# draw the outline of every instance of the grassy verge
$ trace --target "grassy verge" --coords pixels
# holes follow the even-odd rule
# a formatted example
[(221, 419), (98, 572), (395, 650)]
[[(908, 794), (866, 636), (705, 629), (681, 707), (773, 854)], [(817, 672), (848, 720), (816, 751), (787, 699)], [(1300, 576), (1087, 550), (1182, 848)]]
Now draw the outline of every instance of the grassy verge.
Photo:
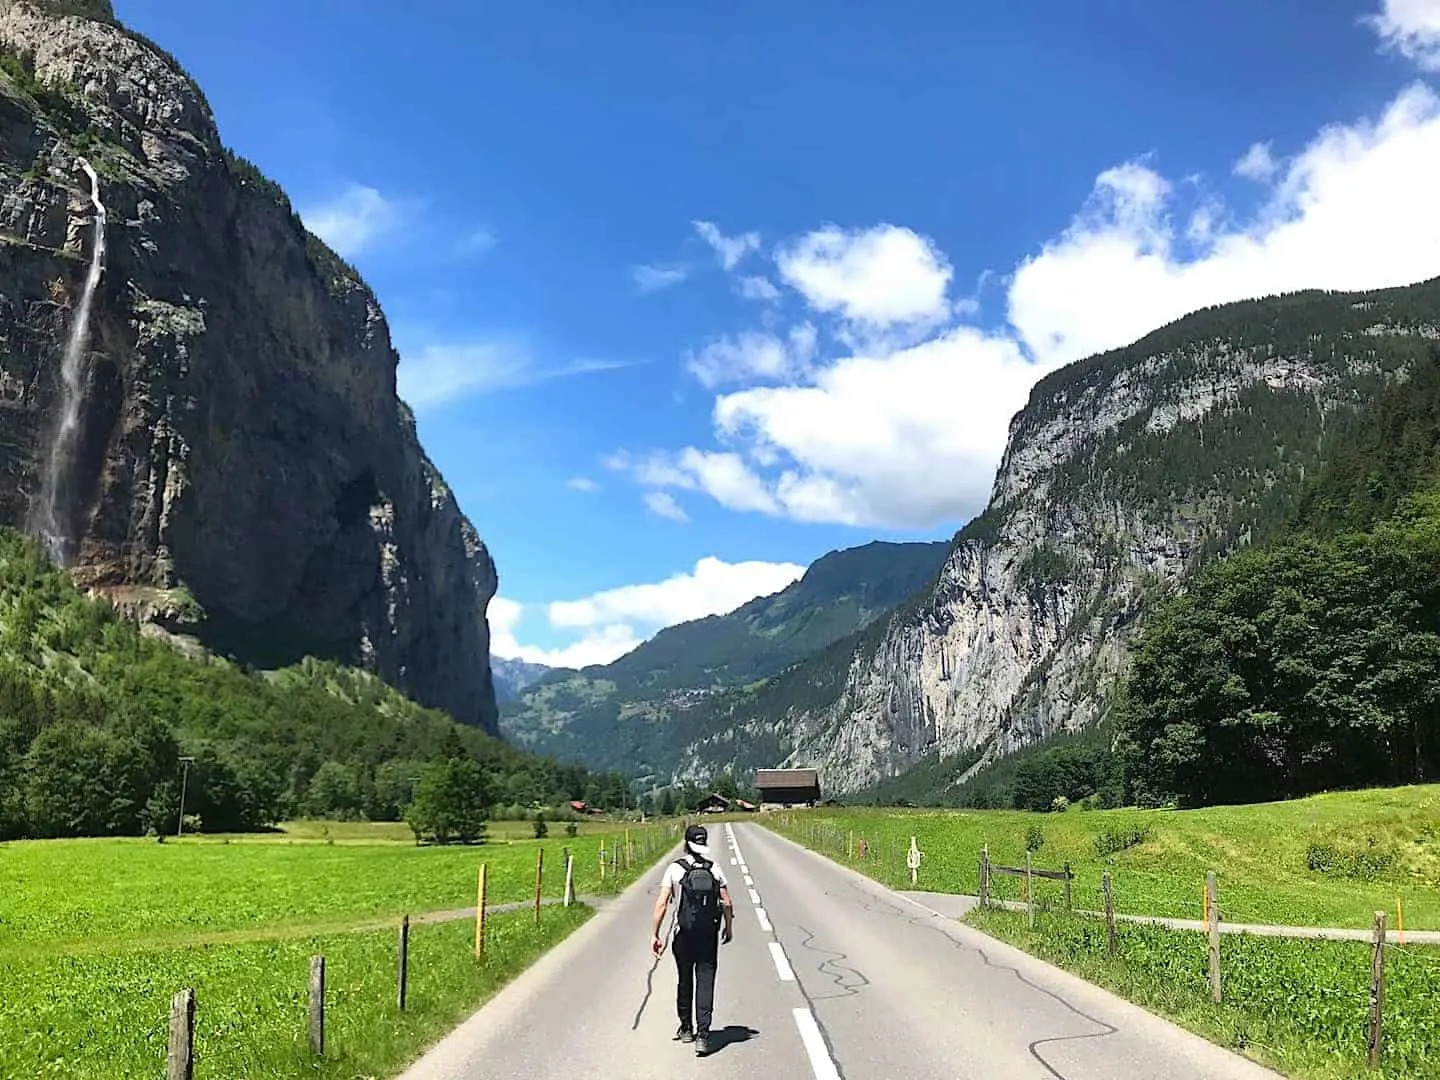
[[(1321, 795), (1292, 802), (1183, 811), (1083, 811), (1043, 814), (1008, 811), (945, 811), (832, 808), (764, 817), (764, 823), (895, 888), (910, 888), (904, 855), (913, 834), (924, 855), (916, 887), (930, 891), (976, 893), (979, 850), (988, 844), (992, 863), (1023, 867), (1027, 845), (1036, 845), (1035, 866), (1057, 869), (1068, 862), (1075, 873), (1074, 902), (1077, 907), (1100, 909), (1102, 873), (1112, 873), (1119, 912), (1200, 919), (1205, 872), (1218, 872), (1222, 913), (1228, 921), (1369, 928), (1375, 909), (1395, 913), (1396, 899), (1402, 900), (1407, 928), (1440, 929), (1440, 785)], [(1019, 899), (1020, 881), (996, 876), (995, 895), (1000, 899)], [(1038, 894), (1060, 896), (1058, 883), (1044, 883)], [(869, 842), (869, 857), (861, 861), (856, 851), (862, 838)]]
[(1361, 1076), (1415, 1079), (1440, 1077), (1440, 950), (1409, 947), (1387, 949), (1384, 1059), (1380, 1070), (1367, 1068), (1367, 1030), (1370, 953), (1368, 944), (1227, 936), (1222, 940), (1223, 1003), (1210, 1001), (1205, 941), (1201, 934), (1132, 924), (1117, 924), (1117, 956), (1109, 957), (1103, 920), (1038, 912), (1033, 931), (1022, 913), (992, 909), (972, 911), (965, 922), (1125, 997), (1220, 1044), (1246, 1054), (1300, 1080), (1339, 1080)]
[[(588, 908), (546, 908), (537, 927), (529, 913), (502, 915), (487, 921), (485, 961), (473, 960), (473, 923), (463, 922), (413, 928), (410, 949), (410, 984), (406, 1012), (398, 1013), (395, 1000), (396, 935), (393, 930), (220, 947), (184, 948), (85, 957), (52, 957), (28, 963), (0, 958), (5, 993), (0, 998), (0, 1078), (66, 1078), (70, 1080), (149, 1080), (163, 1072), (169, 999), (179, 988), (194, 987), (197, 997), (196, 1078), (233, 1079), (311, 1077), (357, 1078), (392, 1075), (545, 951), (587, 920)], [(312, 1058), (306, 1041), (308, 957), (318, 953), (327, 957), (327, 1029), (325, 1058)]]
[(537, 848), (545, 849), (542, 889), (546, 896), (559, 897), (563, 891), (565, 847), (575, 855), (575, 887), (579, 894), (613, 894), (668, 847), (674, 838), (665, 826), (630, 830), (634, 851), (629, 872), (610, 863), (602, 883), (598, 850), (623, 846), (624, 833), (467, 847), (423, 848), (403, 844), (227, 843), (205, 840), (159, 843), (143, 840), (23, 841), (0, 846), (0, 954), (99, 951), (177, 945), (205, 933), (291, 927), (302, 933), (359, 920), (473, 906), (480, 862), (488, 864), (487, 896), (491, 904), (524, 900), (533, 895)]

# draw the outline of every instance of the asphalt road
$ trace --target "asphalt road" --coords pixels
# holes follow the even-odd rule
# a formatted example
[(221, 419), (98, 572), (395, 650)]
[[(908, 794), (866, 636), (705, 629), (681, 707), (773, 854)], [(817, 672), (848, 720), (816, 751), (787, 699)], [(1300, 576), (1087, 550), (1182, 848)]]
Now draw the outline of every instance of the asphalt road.
[(711, 846), (722, 850), (736, 908), (736, 939), (720, 951), (714, 1028), (721, 1042), (713, 1056), (697, 1060), (690, 1046), (673, 1041), (675, 967), (668, 952), (656, 963), (648, 952), (650, 911), (664, 864), (654, 869), (520, 977), (404, 1074), (402, 1080), (546, 1080), (552, 1077), (639, 1080), (708, 1074), (735, 1080), (814, 1077), (818, 1080), (903, 1080), (909, 1078), (1112, 1080), (1274, 1080), (1275, 1074), (769, 832), (749, 823), (712, 828)]

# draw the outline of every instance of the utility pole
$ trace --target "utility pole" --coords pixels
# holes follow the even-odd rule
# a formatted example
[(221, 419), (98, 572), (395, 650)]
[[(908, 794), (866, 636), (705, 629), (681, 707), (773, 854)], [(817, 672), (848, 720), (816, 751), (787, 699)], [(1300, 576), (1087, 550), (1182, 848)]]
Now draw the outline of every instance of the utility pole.
[(180, 760), (183, 766), (182, 779), (182, 787), (177, 825), (177, 838), (183, 834), (183, 822), (186, 793), (188, 781), (188, 766), (196, 760), (192, 757), (182, 756)]

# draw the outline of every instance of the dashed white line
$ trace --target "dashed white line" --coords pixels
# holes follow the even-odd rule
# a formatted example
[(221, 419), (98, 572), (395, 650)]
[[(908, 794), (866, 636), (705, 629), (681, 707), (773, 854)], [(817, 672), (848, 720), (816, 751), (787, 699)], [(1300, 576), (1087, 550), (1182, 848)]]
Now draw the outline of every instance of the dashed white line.
[(773, 928), (770, 922), (767, 914), (763, 906), (756, 906), (755, 909), (758, 921), (762, 930), (767, 933), (773, 932)]
[(749, 888), (748, 891), (750, 902), (754, 905), (759, 906), (761, 902), (758, 892), (753, 888)]
[(840, 1080), (838, 1071), (826, 1048), (823, 1036), (813, 1015), (808, 1008), (794, 1008), (793, 1014), (816, 1080)]
[(748, 874), (744, 874), (744, 880), (747, 887), (753, 887), (754, 883), (753, 878)]
[(795, 981), (795, 975), (782, 946), (777, 942), (769, 942), (769, 947), (777, 974), (781, 981)]

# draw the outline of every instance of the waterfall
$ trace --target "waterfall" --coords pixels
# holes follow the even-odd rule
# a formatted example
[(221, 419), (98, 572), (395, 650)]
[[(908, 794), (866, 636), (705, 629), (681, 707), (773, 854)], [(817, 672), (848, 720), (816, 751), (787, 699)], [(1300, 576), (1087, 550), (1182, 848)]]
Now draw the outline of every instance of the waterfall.
[(100, 196), (99, 178), (87, 159), (76, 157), (76, 167), (83, 170), (89, 178), (95, 218), (95, 237), (88, 271), (78, 306), (73, 313), (62, 361), (62, 392), (60, 416), (50, 446), (43, 477), (37, 529), (51, 560), (62, 567), (69, 564), (75, 539), (71, 534), (71, 520), (74, 508), (66, 504), (70, 478), (74, 468), (75, 447), (83, 398), (84, 363), (92, 301), (103, 270), (106, 227), (106, 211)]

